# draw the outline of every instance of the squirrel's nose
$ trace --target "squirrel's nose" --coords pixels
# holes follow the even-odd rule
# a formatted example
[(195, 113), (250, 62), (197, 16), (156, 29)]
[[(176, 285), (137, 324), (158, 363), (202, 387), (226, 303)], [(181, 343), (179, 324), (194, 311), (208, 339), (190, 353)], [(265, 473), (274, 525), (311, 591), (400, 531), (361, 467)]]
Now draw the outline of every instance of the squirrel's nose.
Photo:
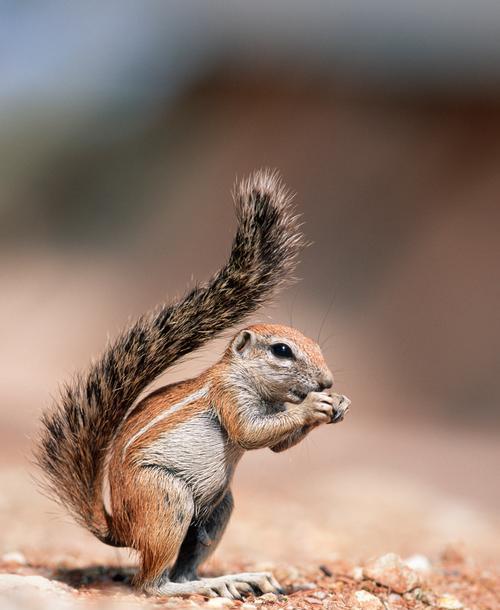
[(320, 392), (333, 386), (333, 378), (332, 374), (329, 372), (324, 374), (319, 378), (318, 382), (319, 390)]

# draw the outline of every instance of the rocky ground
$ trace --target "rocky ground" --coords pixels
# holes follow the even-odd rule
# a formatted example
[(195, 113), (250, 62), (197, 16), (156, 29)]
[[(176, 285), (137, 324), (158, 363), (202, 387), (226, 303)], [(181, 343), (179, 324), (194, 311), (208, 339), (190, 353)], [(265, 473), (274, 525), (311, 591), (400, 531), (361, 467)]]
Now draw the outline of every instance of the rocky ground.
[(243, 610), (265, 608), (347, 610), (500, 610), (500, 597), (498, 489), (494, 482), (499, 453), (496, 436), (476, 436), (470, 431), (451, 431), (369, 421), (363, 424), (354, 421), (352, 425), (341, 424), (335, 431), (327, 427), (293, 450), (279, 455), (264, 451), (252, 452), (243, 459), (234, 481), (236, 508), (222, 544), (204, 568), (204, 574), (217, 575), (238, 571), (273, 571), (285, 590), (284, 596), (268, 593), (238, 601), (197, 597), (152, 599), (134, 592), (130, 584), (136, 560), (127, 550), (108, 548), (75, 524), (35, 488), (30, 465), (10, 450), (8, 437), (0, 448), (0, 610), (57, 610), (72, 607), (150, 608), (159, 607), (239, 607)]
[[(479, 567), (455, 550), (448, 548), (434, 564), (424, 555), (415, 555), (403, 561), (395, 554), (387, 554), (360, 565), (338, 561), (315, 565), (293, 566), (284, 564), (266, 565), (266, 569), (272, 569), (283, 585), (284, 594), (269, 593), (250, 595), (245, 600), (230, 600), (223, 598), (205, 599), (199, 596), (184, 598), (148, 598), (133, 592), (130, 585), (132, 570), (114, 567), (73, 568), (65, 567), (51, 568), (39, 565), (30, 565), (21, 553), (5, 554), (0, 561), (0, 596), (3, 610), (21, 608), (62, 609), (76, 605), (91, 605), (101, 607), (238, 608), (242, 610), (257, 610), (261, 608), (283, 608), (287, 610), (314, 608), (332, 610), (460, 610), (465, 609), (498, 610), (500, 601), (500, 580), (494, 571)], [(230, 567), (234, 570), (243, 570), (253, 567), (239, 564)]]

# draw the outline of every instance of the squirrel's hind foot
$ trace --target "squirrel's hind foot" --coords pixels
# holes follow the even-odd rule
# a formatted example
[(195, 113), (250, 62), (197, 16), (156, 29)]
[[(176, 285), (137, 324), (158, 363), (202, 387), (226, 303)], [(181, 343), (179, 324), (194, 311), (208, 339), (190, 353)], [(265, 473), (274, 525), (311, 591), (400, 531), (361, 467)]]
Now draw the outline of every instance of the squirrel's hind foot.
[(208, 597), (225, 597), (231, 599), (242, 599), (242, 594), (249, 593), (281, 593), (282, 589), (271, 573), (265, 572), (255, 573), (241, 573), (212, 578), (204, 578), (197, 580), (182, 582), (165, 582), (156, 587), (146, 587), (146, 592), (155, 595), (181, 596), (198, 594)]

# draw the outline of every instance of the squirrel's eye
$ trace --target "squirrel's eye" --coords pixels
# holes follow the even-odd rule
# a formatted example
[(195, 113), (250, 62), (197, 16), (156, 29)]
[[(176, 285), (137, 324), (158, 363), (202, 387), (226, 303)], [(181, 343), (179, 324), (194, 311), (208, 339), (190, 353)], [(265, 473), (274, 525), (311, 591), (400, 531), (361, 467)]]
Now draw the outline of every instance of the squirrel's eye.
[(276, 356), (280, 358), (293, 358), (294, 354), (289, 346), (283, 343), (278, 343), (271, 345), (270, 349), (272, 353)]

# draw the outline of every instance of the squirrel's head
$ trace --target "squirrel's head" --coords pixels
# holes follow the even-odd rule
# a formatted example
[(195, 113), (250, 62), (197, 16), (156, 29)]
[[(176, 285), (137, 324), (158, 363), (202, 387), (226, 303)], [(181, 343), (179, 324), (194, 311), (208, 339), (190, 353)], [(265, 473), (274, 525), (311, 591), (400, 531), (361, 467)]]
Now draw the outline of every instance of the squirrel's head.
[(226, 352), (226, 358), (229, 358), (234, 372), (233, 382), (249, 385), (263, 397), (269, 400), (299, 403), (312, 391), (322, 391), (333, 386), (333, 376), (326, 364), (319, 345), (294, 328), (278, 325), (254, 325), (242, 330), (233, 338)]

